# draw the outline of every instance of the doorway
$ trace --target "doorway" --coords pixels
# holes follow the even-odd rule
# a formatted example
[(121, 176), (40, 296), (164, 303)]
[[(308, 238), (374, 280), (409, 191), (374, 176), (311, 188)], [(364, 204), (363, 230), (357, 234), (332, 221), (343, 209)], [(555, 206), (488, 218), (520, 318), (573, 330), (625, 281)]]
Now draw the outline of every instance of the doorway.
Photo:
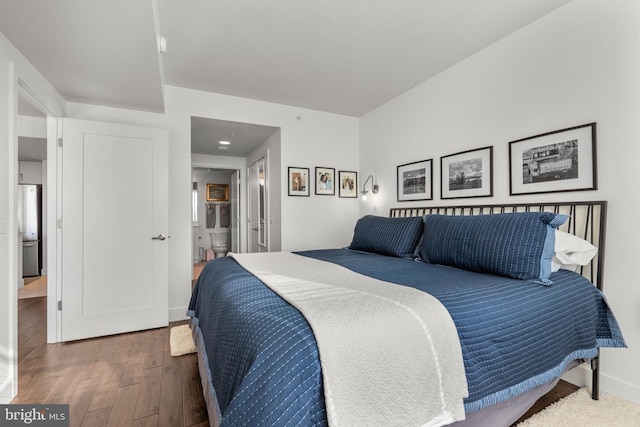
[(239, 252), (240, 248), (238, 212), (240, 207), (239, 190), (239, 183), (240, 169), (234, 169), (211, 166), (192, 166), (192, 256), (194, 267), (193, 281), (197, 279), (201, 270), (206, 262), (219, 257), (225, 256), (230, 252)]
[[(47, 268), (48, 264), (47, 249), (47, 166), (47, 119), (45, 114), (24, 95), (20, 93), (18, 97), (18, 175), (17, 196), (18, 204), (17, 208), (18, 228), (19, 232), (17, 249), (18, 259), (18, 299), (38, 298), (47, 296)], [(41, 305), (46, 308), (46, 303)]]
[[(233, 252), (249, 252), (253, 232), (251, 228), (259, 227), (251, 225), (249, 211), (253, 198), (250, 192), (250, 167), (262, 158), (263, 191), (255, 193), (257, 198), (263, 197), (263, 217), (262, 235), (263, 251), (272, 250), (280, 250), (280, 177), (278, 173), (266, 180), (268, 170), (280, 171), (280, 128), (270, 126), (200, 117), (191, 117), (191, 143), (192, 171), (202, 168), (217, 170), (235, 171), (236, 175), (230, 178), (230, 198), (237, 201), (237, 207), (232, 217), (230, 244)], [(193, 245), (194, 261), (202, 259), (199, 255), (200, 247), (204, 248), (211, 243), (211, 235), (196, 234), (194, 225)], [(194, 203), (204, 204), (208, 201), (195, 201), (194, 195), (201, 190), (201, 186), (207, 183), (193, 184), (192, 197), (192, 214), (198, 210), (200, 206), (194, 207)], [(192, 217), (192, 223), (202, 226), (203, 215), (199, 214), (197, 221)], [(256, 171), (256, 178), (261, 172)]]

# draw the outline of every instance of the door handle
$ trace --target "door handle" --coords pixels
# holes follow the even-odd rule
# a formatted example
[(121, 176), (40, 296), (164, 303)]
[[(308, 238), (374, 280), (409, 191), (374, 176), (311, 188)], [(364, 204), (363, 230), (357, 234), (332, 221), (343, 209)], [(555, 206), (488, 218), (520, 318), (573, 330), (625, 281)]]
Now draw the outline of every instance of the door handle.
[(162, 241), (166, 239), (168, 237), (163, 234), (158, 234), (160, 235), (150, 238), (153, 240), (160, 240)]
[(259, 231), (259, 228), (257, 227), (251, 229), (254, 231)]

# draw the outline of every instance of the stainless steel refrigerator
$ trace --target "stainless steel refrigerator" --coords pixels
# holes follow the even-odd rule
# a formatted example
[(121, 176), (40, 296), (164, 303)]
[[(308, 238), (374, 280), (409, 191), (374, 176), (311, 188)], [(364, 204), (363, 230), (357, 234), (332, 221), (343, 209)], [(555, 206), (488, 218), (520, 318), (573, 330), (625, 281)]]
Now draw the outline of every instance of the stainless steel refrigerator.
[(23, 277), (40, 275), (41, 253), (40, 243), (42, 222), (41, 219), (41, 186), (37, 185), (30, 185), (20, 184), (18, 194), (18, 222), (19, 230), (23, 235)]

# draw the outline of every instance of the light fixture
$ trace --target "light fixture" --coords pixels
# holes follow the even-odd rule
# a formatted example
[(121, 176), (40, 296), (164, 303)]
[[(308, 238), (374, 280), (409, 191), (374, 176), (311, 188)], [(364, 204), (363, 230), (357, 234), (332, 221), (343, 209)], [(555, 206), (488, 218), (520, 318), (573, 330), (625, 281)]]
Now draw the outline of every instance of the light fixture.
[[(362, 196), (362, 200), (367, 200), (367, 193), (370, 192), (366, 190), (366, 186), (369, 181), (370, 180), (374, 180), (373, 176), (371, 174), (365, 181), (363, 185), (363, 189), (361, 192)], [(379, 191), (379, 186), (373, 182), (371, 184), (371, 192), (376, 195)]]
[(167, 45), (166, 40), (163, 36), (158, 36), (158, 50), (160, 54), (162, 54), (166, 53), (167, 49)]
[(219, 140), (219, 144), (224, 145), (230, 145), (230, 141), (225, 140), (221, 140), (220, 142)]

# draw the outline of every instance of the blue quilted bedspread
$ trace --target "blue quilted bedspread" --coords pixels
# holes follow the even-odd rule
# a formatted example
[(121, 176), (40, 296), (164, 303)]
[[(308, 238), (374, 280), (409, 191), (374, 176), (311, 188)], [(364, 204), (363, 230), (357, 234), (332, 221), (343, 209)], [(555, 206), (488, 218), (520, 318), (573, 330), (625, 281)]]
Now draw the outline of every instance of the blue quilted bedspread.
[[(571, 360), (595, 357), (598, 347), (625, 347), (619, 327), (600, 292), (586, 279), (575, 273), (562, 270), (552, 275), (553, 285), (548, 287), (534, 283), (414, 261), (340, 249), (302, 252), (298, 254), (335, 263), (371, 277), (420, 289), (438, 298), (449, 311), (456, 325), (462, 348), (469, 391), (465, 406), (467, 412), (475, 411), (533, 388), (558, 376)], [(218, 402), (221, 426), (303, 426), (326, 425), (320, 361), (316, 344), (311, 328), (300, 313), (230, 258), (225, 257), (207, 263), (194, 289), (188, 312), (205, 347), (212, 390)]]

